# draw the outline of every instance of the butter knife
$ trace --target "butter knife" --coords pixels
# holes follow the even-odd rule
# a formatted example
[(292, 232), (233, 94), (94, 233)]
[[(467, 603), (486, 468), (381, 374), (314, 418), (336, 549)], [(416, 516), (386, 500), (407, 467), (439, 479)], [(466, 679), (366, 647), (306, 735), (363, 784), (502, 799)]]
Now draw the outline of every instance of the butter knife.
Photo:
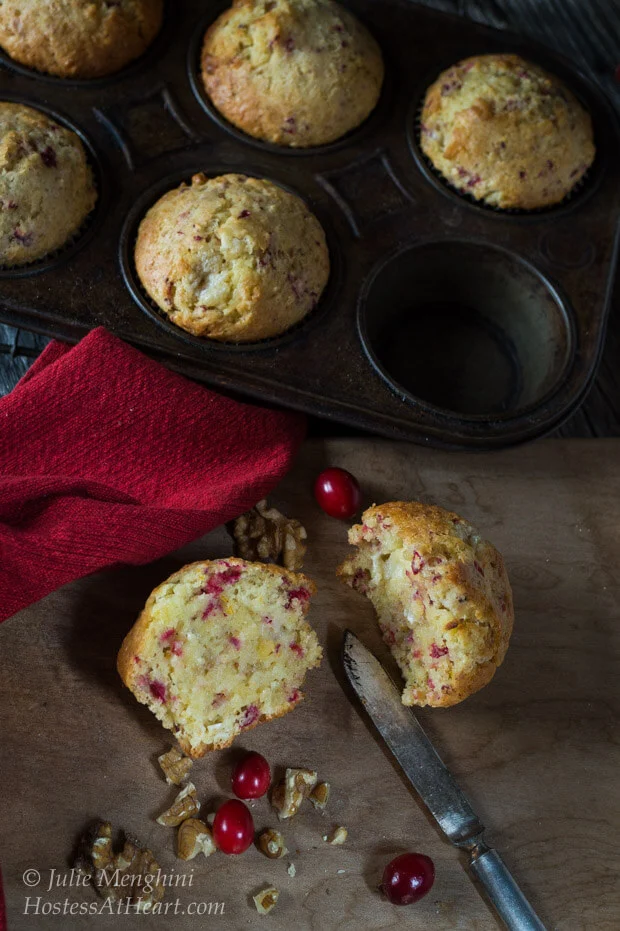
[(512, 931), (545, 931), (545, 927), (529, 903), (496, 850), (488, 847), (483, 838), (484, 828), (464, 794), (437, 753), (418, 720), (409, 708), (402, 704), (400, 691), (377, 659), (352, 632), (346, 630), (343, 643), (343, 665), (348, 678), (368, 714), (410, 782), (449, 840), (468, 854), (470, 872), (481, 885), (505, 926)]

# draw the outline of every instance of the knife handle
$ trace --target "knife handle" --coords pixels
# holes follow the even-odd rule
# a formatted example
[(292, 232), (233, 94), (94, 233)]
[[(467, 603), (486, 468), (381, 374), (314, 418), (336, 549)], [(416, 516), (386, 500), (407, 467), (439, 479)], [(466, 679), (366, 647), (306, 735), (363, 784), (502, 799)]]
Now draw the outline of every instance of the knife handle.
[(470, 869), (475, 878), (481, 883), (501, 919), (510, 931), (546, 931), (545, 927), (522, 892), (497, 851), (489, 848), (470, 861)]

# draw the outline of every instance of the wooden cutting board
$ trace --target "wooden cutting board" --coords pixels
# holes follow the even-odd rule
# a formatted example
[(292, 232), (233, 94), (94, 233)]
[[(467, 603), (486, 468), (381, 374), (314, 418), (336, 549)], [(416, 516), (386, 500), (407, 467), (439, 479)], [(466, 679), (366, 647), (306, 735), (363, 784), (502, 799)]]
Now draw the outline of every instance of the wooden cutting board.
[[(186, 561), (230, 554), (230, 541), (222, 529), (154, 565), (110, 571), (68, 586), (4, 623), (0, 629), (1, 849), (10, 931), (169, 927), (332, 931), (391, 929), (491, 931), (499, 925), (463, 869), (459, 853), (442, 838), (344, 686), (338, 651), (345, 626), (384, 656), (369, 603), (337, 582), (333, 571), (346, 550), (346, 526), (321, 514), (310, 495), (313, 478), (327, 463), (346, 467), (360, 477), (368, 502), (417, 497), (455, 509), (476, 524), (504, 553), (514, 588), (517, 620), (507, 659), (490, 686), (454, 709), (420, 711), (420, 718), (488, 828), (488, 840), (499, 848), (549, 929), (565, 931), (616, 931), (620, 926), (620, 750), (617, 731), (620, 708), (620, 441), (544, 441), (532, 447), (491, 455), (452, 454), (380, 441), (335, 441), (307, 443), (295, 469), (273, 496), (274, 503), (306, 524), (310, 542), (306, 570), (320, 587), (310, 615), (327, 650), (322, 668), (307, 677), (307, 700), (292, 714), (249, 732), (234, 750), (211, 754), (191, 771), (206, 810), (229, 793), (229, 770), (241, 747), (261, 750), (275, 766), (309, 765), (333, 785), (333, 798), (324, 816), (309, 807), (283, 828), (290, 854), (284, 861), (269, 861), (253, 848), (239, 859), (218, 854), (184, 863), (174, 858), (174, 830), (158, 826), (153, 819), (173, 798), (154, 761), (171, 743), (168, 734), (121, 684), (115, 671), (116, 650), (151, 589)], [(98, 902), (91, 890), (68, 887), (47, 891), (52, 868), (67, 878), (69, 853), (83, 825), (99, 816), (139, 836), (156, 854), (163, 870), (181, 884), (167, 891), (166, 901), (179, 903), (166, 917), (45, 916), (52, 904)], [(434, 859), (438, 878), (430, 894), (414, 907), (389, 906), (376, 891), (383, 867), (393, 855), (411, 848)], [(277, 907), (266, 919), (257, 916), (249, 896), (270, 882), (282, 891)], [(337, 823), (347, 826), (350, 838), (343, 848), (328, 848), (321, 836)], [(266, 801), (253, 805), (257, 828), (277, 823)], [(21, 878), (26, 870), (38, 870), (41, 883), (29, 889)], [(296, 877), (287, 876), (288, 863), (295, 863)], [(211, 915), (195, 916), (211, 902)]]

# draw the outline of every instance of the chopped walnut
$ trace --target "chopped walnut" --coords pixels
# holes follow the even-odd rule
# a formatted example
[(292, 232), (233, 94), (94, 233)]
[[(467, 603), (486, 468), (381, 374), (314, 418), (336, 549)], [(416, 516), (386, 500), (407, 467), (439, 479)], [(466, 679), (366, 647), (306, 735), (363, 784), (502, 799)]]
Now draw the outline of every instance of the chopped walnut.
[(272, 792), (272, 805), (276, 811), (280, 820), (288, 819), (297, 814), (304, 798), (306, 798), (317, 783), (318, 776), (316, 772), (304, 769), (287, 768), (284, 780), (275, 786)]
[(312, 790), (309, 795), (309, 799), (315, 808), (322, 811), (326, 809), (330, 794), (330, 784), (325, 782), (317, 784)]
[(279, 892), (274, 886), (269, 886), (262, 890), (256, 895), (253, 898), (257, 910), (259, 914), (264, 915), (269, 913), (273, 909), (277, 902), (279, 897)]
[(288, 851), (285, 845), (284, 836), (278, 831), (268, 828), (259, 835), (257, 843), (260, 850), (266, 856), (271, 859), (282, 858)]
[(158, 757), (158, 761), (168, 784), (173, 785), (180, 786), (188, 774), (193, 762), (190, 758), (186, 756), (177, 748), (173, 747), (167, 752)]
[(338, 825), (329, 835), (323, 835), (323, 840), (329, 844), (335, 846), (344, 844), (348, 836), (348, 832), (346, 828)]
[(207, 857), (214, 853), (216, 849), (212, 836), (212, 832), (209, 826), (199, 819), (189, 818), (180, 825), (177, 835), (177, 856), (183, 860), (193, 859), (200, 851)]
[(268, 506), (265, 498), (251, 510), (234, 521), (232, 532), (235, 543), (235, 555), (245, 559), (274, 563), (280, 563), (287, 569), (295, 571), (302, 569), (306, 548), (307, 532), (298, 520), (288, 518), (276, 509)]
[(176, 827), (189, 818), (193, 817), (199, 813), (200, 809), (200, 803), (196, 796), (196, 788), (190, 781), (182, 790), (178, 795), (171, 807), (166, 810), (156, 819), (158, 823), (164, 826)]
[(151, 851), (143, 846), (134, 838), (126, 835), (121, 852), (115, 853), (112, 842), (112, 825), (108, 822), (99, 821), (83, 835), (80, 841), (76, 858), (74, 864), (75, 868), (91, 877), (93, 886), (102, 898), (127, 903), (136, 911), (147, 911), (164, 898), (164, 886), (160, 878), (160, 867)]

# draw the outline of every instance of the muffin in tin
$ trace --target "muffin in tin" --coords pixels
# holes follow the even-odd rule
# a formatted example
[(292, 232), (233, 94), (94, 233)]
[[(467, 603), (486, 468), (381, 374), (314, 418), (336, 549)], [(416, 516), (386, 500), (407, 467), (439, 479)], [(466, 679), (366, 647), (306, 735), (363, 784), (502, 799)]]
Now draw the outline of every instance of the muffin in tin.
[(201, 173), (194, 176), (190, 185), (184, 184), (162, 196), (150, 209), (140, 224), (135, 251), (135, 266), (144, 289), (174, 324), (195, 335), (222, 341), (245, 342), (278, 336), (303, 319), (317, 303), (329, 277), (329, 256), (323, 228), (302, 200), (269, 181), (233, 173), (209, 179)]
[(533, 64), (513, 54), (490, 54), (465, 59), (442, 73), (427, 91), (421, 116), (420, 141), (422, 150), (433, 165), (453, 186), (493, 208), (530, 210), (547, 207), (561, 202), (579, 182), (591, 166), (595, 156), (591, 118), (573, 94), (559, 79)]
[(17, 63), (58, 77), (84, 79), (106, 76), (118, 71), (145, 51), (157, 34), (161, 26), (163, 13), (163, 0), (64, 0), (4, 0), (0, 5), (0, 45)]
[(0, 102), (0, 263), (5, 266), (22, 265), (32, 262), (61, 247), (77, 232), (96, 202), (97, 194), (93, 176), (82, 142), (74, 132), (60, 125), (44, 113), (18, 103)]
[(214, 105), (230, 123), (257, 139), (288, 147), (318, 146), (332, 142), (360, 125), (369, 115), (378, 101), (384, 76), (382, 55), (378, 45), (366, 29), (350, 12), (330, 0), (236, 0), (232, 7), (223, 13), (206, 32), (202, 53), (202, 76), (206, 90)]

